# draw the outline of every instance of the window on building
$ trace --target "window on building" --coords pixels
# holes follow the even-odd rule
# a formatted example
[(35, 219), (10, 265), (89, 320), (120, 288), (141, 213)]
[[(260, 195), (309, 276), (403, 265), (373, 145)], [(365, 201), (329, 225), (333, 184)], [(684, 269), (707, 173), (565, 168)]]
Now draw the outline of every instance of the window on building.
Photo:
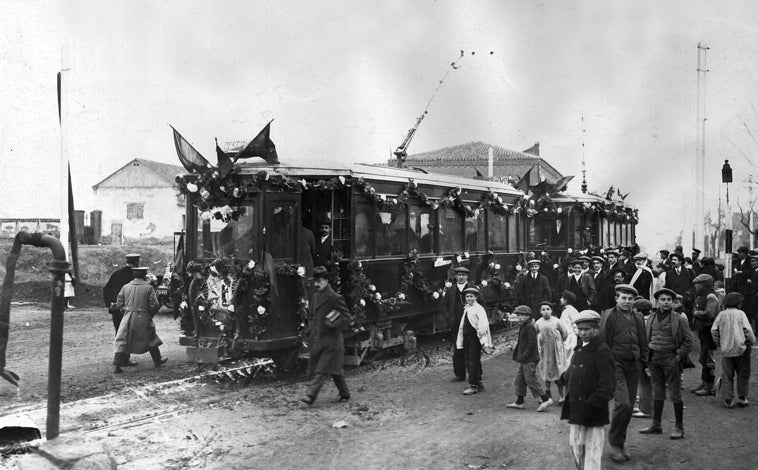
[(144, 203), (127, 203), (127, 219), (131, 220), (134, 219), (144, 219)]

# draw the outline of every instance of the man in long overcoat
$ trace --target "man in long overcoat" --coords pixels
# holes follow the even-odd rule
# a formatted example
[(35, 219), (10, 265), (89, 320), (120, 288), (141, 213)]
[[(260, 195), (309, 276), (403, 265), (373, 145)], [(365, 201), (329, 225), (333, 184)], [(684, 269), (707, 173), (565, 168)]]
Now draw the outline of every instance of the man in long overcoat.
[(156, 367), (160, 366), (166, 362), (168, 358), (162, 358), (159, 348), (162, 342), (156, 333), (153, 317), (160, 307), (156, 294), (151, 284), (146, 279), (148, 267), (133, 267), (134, 279), (122, 288), (118, 295), (115, 307), (123, 310), (124, 314), (114, 342), (114, 373), (122, 373), (121, 367), (126, 365), (130, 354), (142, 354), (146, 352), (150, 353)]
[(692, 282), (695, 276), (694, 270), (683, 266), (684, 256), (678, 252), (674, 252), (669, 257), (671, 267), (666, 273), (664, 287), (673, 291), (677, 294), (682, 295), (685, 312), (688, 318), (691, 318), (691, 312), (694, 301), (694, 286)]
[(529, 306), (532, 310), (535, 319), (540, 317), (538, 305), (543, 301), (551, 301), (551, 287), (548, 278), (540, 273), (541, 263), (540, 259), (532, 259), (528, 261), (529, 273), (521, 277), (515, 287), (515, 295), (518, 304)]
[(313, 375), (313, 379), (301, 401), (309, 405), (314, 403), (324, 382), (331, 376), (339, 392), (337, 401), (347, 401), (351, 397), (344, 376), (343, 368), (344, 360), (344, 344), (342, 331), (352, 323), (353, 319), (342, 296), (333, 291), (329, 283), (327, 269), (323, 266), (316, 266), (313, 272), (313, 280), (316, 290), (310, 303), (311, 316), (309, 325), (310, 333), (310, 353), (307, 374)]
[(134, 277), (132, 269), (139, 266), (140, 258), (139, 254), (132, 253), (126, 255), (126, 265), (115, 271), (110, 277), (103, 289), (103, 297), (105, 305), (112, 317), (112, 321), (116, 333), (118, 331), (123, 315), (122, 311), (115, 309), (111, 309), (112, 304), (116, 302), (119, 293), (122, 287), (132, 281)]

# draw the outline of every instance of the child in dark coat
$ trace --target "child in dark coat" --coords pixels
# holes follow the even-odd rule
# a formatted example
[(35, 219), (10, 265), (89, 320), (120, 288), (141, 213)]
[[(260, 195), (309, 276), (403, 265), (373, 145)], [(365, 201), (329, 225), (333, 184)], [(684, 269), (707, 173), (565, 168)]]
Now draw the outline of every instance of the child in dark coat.
[(541, 381), (537, 378), (536, 369), (539, 358), (539, 354), (537, 342), (537, 331), (533, 321), (531, 308), (522, 304), (513, 311), (519, 317), (520, 325), (518, 342), (514, 350), (513, 359), (520, 364), (514, 383), (517, 397), (516, 402), (507, 404), (507, 408), (524, 409), (524, 400), (528, 386), (533, 395), (540, 398), (541, 402), (537, 409), (538, 413), (544, 411), (553, 404), (553, 400), (544, 392)]

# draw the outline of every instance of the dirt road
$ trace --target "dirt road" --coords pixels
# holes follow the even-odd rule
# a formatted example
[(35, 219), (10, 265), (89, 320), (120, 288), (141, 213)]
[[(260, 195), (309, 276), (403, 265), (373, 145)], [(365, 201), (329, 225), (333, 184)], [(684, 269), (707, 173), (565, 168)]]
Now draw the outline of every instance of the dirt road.
[[(183, 380), (198, 373), (194, 365), (183, 363), (184, 353), (176, 344), (178, 329), (168, 314), (157, 316), (157, 330), (168, 346), (164, 348), (170, 360), (166, 369), (153, 369), (147, 356), (136, 358), (141, 364), (118, 377), (110, 373), (112, 325), (103, 310), (81, 309), (67, 312), (64, 350), (63, 401), (61, 420), (61, 435), (78, 434), (107, 446), (121, 468), (128, 469), (237, 469), (363, 468), (372, 469), (477, 469), (492, 468), (559, 469), (570, 468), (567, 423), (560, 421), (558, 406), (537, 414), (535, 399), (528, 398), (526, 411), (505, 409), (505, 404), (513, 399), (512, 384), (516, 369), (508, 348), (511, 334), (498, 335), (496, 353), (483, 361), (487, 391), (471, 396), (461, 395), (464, 385), (450, 382), (450, 357), (444, 348), (347, 371), (347, 379), (353, 395), (349, 403), (331, 403), (337, 391), (329, 383), (313, 408), (299, 403), (305, 384), (265, 375), (246, 386), (229, 381)], [(724, 409), (715, 397), (699, 398), (687, 392), (685, 396), (685, 440), (670, 441), (673, 413), (669, 403), (664, 410), (664, 435), (642, 437), (636, 431), (648, 424), (647, 420), (633, 420), (629, 430), (628, 447), (634, 460), (620, 466), (604, 458), (604, 468), (651, 469), (754, 469), (758, 458), (754, 437), (758, 427), (758, 403), (746, 408)], [(47, 340), (45, 318), (50, 314), (32, 306), (13, 307), (8, 366), (24, 379), (19, 398), (9, 386), (0, 385), (1, 414), (24, 411), (44, 429)], [(691, 387), (699, 376), (699, 368), (685, 373), (685, 384)], [(13, 466), (16, 456), (0, 459), (0, 466)], [(758, 397), (754, 380), (751, 396)], [(333, 427), (341, 420), (347, 427)]]

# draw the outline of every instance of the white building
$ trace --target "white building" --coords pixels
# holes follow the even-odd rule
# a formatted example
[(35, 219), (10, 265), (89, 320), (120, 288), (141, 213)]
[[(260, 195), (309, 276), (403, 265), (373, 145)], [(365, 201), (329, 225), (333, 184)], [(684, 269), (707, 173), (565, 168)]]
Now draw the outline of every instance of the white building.
[(174, 179), (177, 174), (186, 173), (183, 167), (142, 159), (135, 159), (93, 186), (94, 196), (94, 207), (102, 211), (102, 236), (111, 238), (111, 243), (121, 243), (126, 239), (149, 238), (164, 238), (171, 237), (175, 231), (180, 231), (184, 228), (185, 208), (185, 199), (174, 186)]

